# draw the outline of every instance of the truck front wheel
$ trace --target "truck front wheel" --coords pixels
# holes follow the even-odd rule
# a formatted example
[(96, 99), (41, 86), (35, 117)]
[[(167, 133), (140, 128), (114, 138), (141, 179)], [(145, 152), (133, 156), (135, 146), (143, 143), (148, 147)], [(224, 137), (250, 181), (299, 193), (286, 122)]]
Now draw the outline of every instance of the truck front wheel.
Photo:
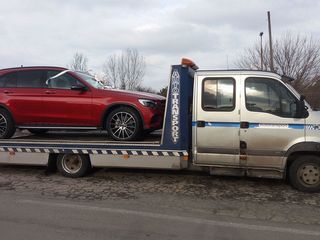
[(57, 160), (57, 168), (62, 175), (68, 177), (74, 178), (81, 177), (85, 176), (89, 171), (91, 169), (91, 165), (90, 161), (89, 156), (80, 154), (59, 154)]
[(308, 192), (319, 192), (320, 190), (320, 159), (318, 156), (312, 155), (303, 155), (305, 156), (300, 156), (296, 158), (289, 168), (289, 180), (293, 187), (301, 191)]

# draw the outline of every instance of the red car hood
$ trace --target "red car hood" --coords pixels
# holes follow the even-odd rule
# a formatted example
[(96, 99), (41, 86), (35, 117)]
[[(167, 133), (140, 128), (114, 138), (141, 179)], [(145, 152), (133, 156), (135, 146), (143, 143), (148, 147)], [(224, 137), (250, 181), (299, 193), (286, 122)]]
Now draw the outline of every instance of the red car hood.
[(109, 89), (104, 91), (110, 91), (118, 93), (122, 95), (122, 94), (128, 96), (139, 98), (145, 99), (156, 100), (165, 100), (166, 98), (160, 95), (156, 95), (156, 94), (142, 92), (132, 91), (125, 90), (113, 89)]

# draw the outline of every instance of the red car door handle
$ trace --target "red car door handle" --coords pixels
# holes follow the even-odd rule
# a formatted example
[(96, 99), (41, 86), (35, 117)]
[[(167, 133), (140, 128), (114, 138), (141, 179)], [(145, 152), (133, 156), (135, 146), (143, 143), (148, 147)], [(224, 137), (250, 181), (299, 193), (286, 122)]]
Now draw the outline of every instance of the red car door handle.
[(5, 95), (6, 94), (9, 94), (14, 93), (14, 92), (6, 90), (4, 90)]
[(57, 92), (53, 91), (45, 91), (46, 94), (55, 94)]

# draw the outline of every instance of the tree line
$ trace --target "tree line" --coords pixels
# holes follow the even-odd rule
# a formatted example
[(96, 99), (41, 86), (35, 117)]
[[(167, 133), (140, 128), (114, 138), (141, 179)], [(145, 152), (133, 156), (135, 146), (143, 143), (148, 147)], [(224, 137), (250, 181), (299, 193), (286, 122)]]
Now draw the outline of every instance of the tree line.
[[(287, 33), (276, 39), (273, 45), (273, 49), (274, 71), (279, 74), (288, 76), (293, 78), (294, 80), (289, 83), (300, 93), (306, 96), (307, 100), (311, 105), (312, 107), (316, 108), (320, 107), (320, 100), (318, 96), (320, 88), (320, 44), (319, 40), (314, 38), (311, 36)], [(270, 57), (269, 46), (267, 43), (263, 44), (262, 49), (260, 44), (256, 42), (256, 44), (246, 49), (245, 50), (236, 63), (238, 67), (246, 69), (263, 70), (271, 71), (270, 64)], [(262, 61), (262, 69), (261, 66), (261, 59)]]
[[(143, 86), (142, 82), (144, 77), (146, 68), (146, 64), (144, 56), (137, 51), (139, 50), (130, 48), (123, 51), (119, 54), (114, 54), (109, 56), (105, 62), (102, 69), (103, 73), (99, 80), (105, 84), (114, 88), (125, 90), (130, 90), (153, 93), (163, 95), (163, 89), (157, 91), (150, 87)], [(73, 70), (78, 71), (85, 72), (93, 75), (88, 68), (88, 58), (82, 53), (78, 52), (74, 54), (70, 64), (68, 67)]]

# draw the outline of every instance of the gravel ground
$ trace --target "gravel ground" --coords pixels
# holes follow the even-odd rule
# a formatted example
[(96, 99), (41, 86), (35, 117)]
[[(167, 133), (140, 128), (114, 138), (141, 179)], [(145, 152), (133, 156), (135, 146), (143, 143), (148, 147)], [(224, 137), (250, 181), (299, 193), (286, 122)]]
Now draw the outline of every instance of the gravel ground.
[(195, 211), (200, 211), (222, 216), (229, 216), (252, 219), (291, 223), (320, 224), (320, 193), (309, 194), (296, 191), (283, 181), (275, 180), (226, 177), (213, 177), (204, 173), (176, 171), (165, 171), (118, 169), (101, 169), (93, 171), (89, 176), (78, 179), (73, 179), (62, 177), (58, 173), (46, 174), (43, 167), (0, 166), (0, 193), (11, 192), (21, 194), (36, 194), (44, 198), (66, 199), (84, 201), (124, 201), (128, 203), (132, 201), (151, 206), (159, 206), (168, 208), (191, 209)]

